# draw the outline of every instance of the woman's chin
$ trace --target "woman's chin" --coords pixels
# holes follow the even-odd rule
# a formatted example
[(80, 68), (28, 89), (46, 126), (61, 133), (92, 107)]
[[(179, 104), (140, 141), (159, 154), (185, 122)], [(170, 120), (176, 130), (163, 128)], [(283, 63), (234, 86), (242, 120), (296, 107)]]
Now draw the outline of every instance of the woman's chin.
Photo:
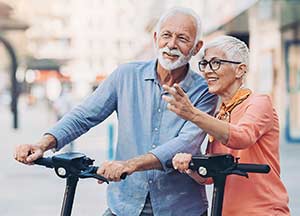
[(209, 93), (216, 94), (217, 94), (218, 90), (217, 92), (218, 89), (213, 86), (209, 86), (209, 90), (208, 88)]

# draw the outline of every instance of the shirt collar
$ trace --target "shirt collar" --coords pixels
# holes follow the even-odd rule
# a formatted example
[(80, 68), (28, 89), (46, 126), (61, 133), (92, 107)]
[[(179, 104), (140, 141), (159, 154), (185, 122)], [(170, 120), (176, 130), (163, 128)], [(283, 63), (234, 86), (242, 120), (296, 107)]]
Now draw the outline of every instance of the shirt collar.
[(185, 77), (179, 84), (179, 85), (186, 93), (191, 87), (193, 82), (193, 78), (192, 75), (193, 71), (191, 69), (190, 64), (188, 64), (188, 71)]
[(149, 66), (145, 71), (144, 76), (144, 80), (153, 80), (157, 79), (156, 70), (157, 60), (153, 60), (153, 62), (152, 60)]
[[(190, 64), (188, 64), (188, 71), (185, 77), (179, 84), (179, 85), (186, 93), (189, 90), (192, 84), (193, 80), (192, 75), (193, 71), (191, 69)], [(156, 80), (158, 82), (156, 69), (158, 60), (155, 60), (151, 62), (148, 69), (145, 71), (144, 76), (144, 80)]]

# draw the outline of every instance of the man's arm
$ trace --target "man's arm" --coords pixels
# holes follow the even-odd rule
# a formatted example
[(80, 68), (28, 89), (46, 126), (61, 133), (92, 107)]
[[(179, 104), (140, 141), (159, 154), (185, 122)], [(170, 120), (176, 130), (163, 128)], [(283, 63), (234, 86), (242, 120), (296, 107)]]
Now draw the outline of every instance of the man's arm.
[(56, 149), (57, 150), (61, 149), (65, 145), (69, 143), (88, 131), (93, 127), (100, 123), (108, 117), (111, 113), (117, 109), (117, 92), (116, 88), (119, 74), (119, 70), (118, 69), (110, 75), (92, 94), (92, 95), (85, 99), (81, 104), (77, 106), (64, 116), (54, 127), (47, 131), (47, 134), (50, 134), (55, 137), (57, 142)]
[(58, 150), (75, 139), (88, 131), (92, 127), (103, 121), (105, 119), (117, 108), (117, 100), (116, 81), (118, 80), (119, 72), (118, 69), (108, 77), (86, 100), (67, 114), (52, 128), (35, 144), (22, 144), (16, 147), (14, 158), (18, 161), (27, 164), (32, 164), (33, 161), (43, 156), (43, 153), (48, 150), (54, 148)]
[(110, 181), (120, 181), (121, 176), (124, 172), (128, 175), (132, 174), (133, 172), (149, 170), (155, 169), (162, 170), (163, 168), (160, 161), (156, 156), (151, 153), (149, 153), (130, 159), (126, 161), (110, 161), (104, 162), (101, 166), (97, 171), (97, 174), (101, 175), (105, 177)]

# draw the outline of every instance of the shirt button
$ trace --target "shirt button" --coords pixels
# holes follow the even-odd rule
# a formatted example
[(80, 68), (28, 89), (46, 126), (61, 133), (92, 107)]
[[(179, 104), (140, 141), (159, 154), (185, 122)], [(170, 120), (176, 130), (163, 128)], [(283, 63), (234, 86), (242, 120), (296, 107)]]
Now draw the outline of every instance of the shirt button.
[(151, 180), (149, 180), (149, 182), (151, 185), (153, 181)]
[(152, 148), (156, 148), (156, 145), (154, 144), (153, 143)]
[(155, 131), (158, 131), (158, 128), (154, 128)]
[(159, 114), (161, 111), (161, 109), (158, 109)]

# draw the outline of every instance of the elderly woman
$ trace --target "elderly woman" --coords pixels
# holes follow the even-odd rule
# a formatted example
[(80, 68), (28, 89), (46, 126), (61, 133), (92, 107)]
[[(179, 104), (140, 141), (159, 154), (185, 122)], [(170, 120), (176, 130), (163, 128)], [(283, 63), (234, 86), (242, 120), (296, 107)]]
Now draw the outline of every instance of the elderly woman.
[[(176, 84), (171, 87), (165, 85), (164, 88), (173, 97), (163, 96), (164, 100), (168, 103), (168, 108), (179, 116), (194, 123), (209, 134), (209, 143), (207, 149), (207, 153), (228, 153), (240, 158), (240, 163), (246, 163), (269, 164), (271, 168), (270, 173), (265, 175), (253, 173), (249, 174), (249, 179), (235, 175), (231, 175), (227, 177), (225, 188), (223, 211), (223, 216), (247, 215), (254, 215), (258, 216), (265, 215), (290, 215), (288, 205), (288, 194), (280, 178), (279, 151), (279, 128), (278, 117), (273, 107), (270, 97), (266, 95), (257, 94), (248, 89), (243, 87), (243, 83), (248, 67), (248, 61), (249, 51), (245, 43), (236, 38), (228, 36), (221, 36), (206, 45), (203, 50), (204, 54), (202, 59), (199, 63), (199, 68), (208, 83), (209, 91), (220, 96), (221, 102), (219, 110), (215, 118), (210, 116), (194, 107), (183, 90)], [(188, 165), (191, 160), (192, 155), (183, 153), (179, 153), (173, 159), (173, 166), (181, 172), (186, 172), (200, 184), (207, 184), (212, 183), (211, 179), (205, 179), (187, 169)]]

